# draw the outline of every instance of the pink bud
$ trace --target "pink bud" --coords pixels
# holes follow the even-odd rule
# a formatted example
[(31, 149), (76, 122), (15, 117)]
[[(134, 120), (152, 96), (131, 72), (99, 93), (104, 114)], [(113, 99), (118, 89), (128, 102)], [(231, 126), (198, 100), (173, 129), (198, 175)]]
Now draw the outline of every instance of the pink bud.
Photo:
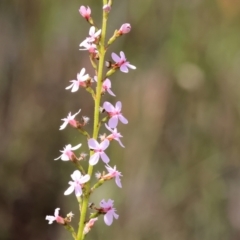
[(123, 24), (120, 28), (119, 31), (120, 34), (125, 34), (129, 33), (131, 29), (131, 25), (128, 23)]
[(90, 222), (87, 222), (84, 228), (84, 234), (87, 234), (91, 229), (94, 225), (95, 221), (99, 220), (97, 219), (99, 218), (93, 218), (88, 221)]
[(103, 9), (104, 11), (109, 13), (111, 9), (111, 6), (107, 4), (103, 6)]
[(56, 218), (56, 222), (60, 224), (63, 224), (64, 226), (65, 222), (64, 219), (62, 217), (58, 216)]
[(87, 6), (88, 7), (82, 6), (81, 6), (79, 10), (79, 12), (82, 16), (83, 17), (87, 20), (91, 18), (91, 9)]

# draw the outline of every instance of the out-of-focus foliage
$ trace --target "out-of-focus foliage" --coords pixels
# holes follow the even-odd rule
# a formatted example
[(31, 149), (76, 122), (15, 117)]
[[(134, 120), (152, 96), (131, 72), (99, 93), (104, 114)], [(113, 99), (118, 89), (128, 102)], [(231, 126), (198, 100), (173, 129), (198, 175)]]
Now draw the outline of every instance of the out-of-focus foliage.
[[(89, 235), (88, 239), (101, 240), (143, 240), (147, 239), (166, 240), (240, 240), (240, 2), (236, 0), (152, 0), (144, 1), (124, 0), (115, 1), (109, 21), (108, 36), (124, 22), (132, 23), (132, 31), (111, 47), (109, 53), (124, 50), (130, 62), (138, 67), (136, 71), (132, 71), (128, 74), (118, 73), (111, 78), (117, 98), (103, 97), (110, 101), (122, 100), (124, 114), (129, 120), (129, 124), (120, 127), (126, 149), (121, 149), (115, 141), (108, 151), (112, 165), (116, 164), (123, 175), (123, 189), (118, 189), (113, 182), (109, 182), (94, 193), (92, 198), (96, 204), (103, 198), (113, 198), (120, 217), (111, 227), (104, 226), (101, 219)], [(78, 9), (80, 5), (90, 5), (95, 19), (100, 20), (101, 1), (9, 0), (1, 0), (0, 5), (0, 130), (1, 137), (0, 152), (0, 240), (26, 239), (35, 240), (71, 239), (69, 235), (59, 225), (48, 226), (45, 216), (52, 215), (56, 206), (61, 208), (60, 213), (64, 215), (71, 211), (75, 213), (74, 223), (77, 227), (78, 215), (78, 207), (73, 196), (64, 197), (63, 193), (67, 188), (70, 175), (73, 171), (73, 166), (65, 162), (53, 162), (54, 158), (60, 155), (59, 151), (67, 142), (73, 145), (83, 142), (82, 151), (87, 151), (86, 140), (70, 127), (63, 131), (58, 131), (62, 119), (70, 111), (74, 113), (81, 107), (83, 114), (92, 117), (93, 105), (91, 97), (83, 91), (72, 94), (64, 89), (82, 67), (86, 67), (90, 75), (94, 74), (89, 63), (87, 53), (78, 51), (78, 45), (87, 35), (89, 27), (79, 14)], [(96, 170), (103, 170), (103, 164), (99, 164)], [(90, 132), (92, 121), (87, 128)]]

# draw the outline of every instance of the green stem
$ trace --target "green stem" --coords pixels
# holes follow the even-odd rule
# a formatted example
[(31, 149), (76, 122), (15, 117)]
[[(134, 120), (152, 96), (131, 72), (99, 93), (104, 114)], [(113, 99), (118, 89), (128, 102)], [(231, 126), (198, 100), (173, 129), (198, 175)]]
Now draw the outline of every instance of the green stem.
[[(99, 122), (99, 109), (101, 101), (102, 78), (105, 58), (105, 42), (107, 23), (108, 14), (104, 10), (103, 12), (102, 27), (100, 43), (99, 54), (99, 59), (98, 70), (97, 79), (96, 96), (94, 100), (95, 105), (94, 110), (94, 118), (93, 135), (93, 139), (97, 139), (98, 134), (99, 130), (98, 126)], [(83, 197), (82, 207), (81, 208), (79, 226), (77, 236), (77, 240), (83, 240), (84, 238), (83, 229), (84, 231), (84, 225), (86, 217), (91, 189), (90, 190), (90, 185), (89, 181), (86, 185), (86, 193)], [(92, 167), (89, 163), (88, 171), (88, 175), (89, 174), (91, 178), (93, 170), (93, 165)], [(103, 5), (107, 4), (107, 0), (103, 0)], [(90, 150), (90, 157), (93, 153), (92, 150), (91, 152)]]
[(73, 227), (69, 224), (65, 224), (67, 225), (64, 225), (65, 229), (71, 233), (74, 240), (75, 239), (76, 240), (77, 238), (76, 234)]

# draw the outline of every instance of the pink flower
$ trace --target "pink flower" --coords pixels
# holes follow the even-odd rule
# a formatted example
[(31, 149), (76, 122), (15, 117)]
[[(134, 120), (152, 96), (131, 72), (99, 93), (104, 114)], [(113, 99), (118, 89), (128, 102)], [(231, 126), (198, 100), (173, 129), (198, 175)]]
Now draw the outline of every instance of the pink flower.
[(80, 45), (80, 47), (84, 47), (79, 49), (80, 50), (85, 50), (90, 51), (88, 52), (94, 54), (98, 53), (96, 45), (92, 43), (89, 43), (85, 41), (83, 41)]
[(69, 81), (73, 83), (64, 89), (70, 89), (72, 88), (71, 92), (75, 92), (78, 91), (80, 85), (81, 86), (86, 87), (86, 85), (85, 81), (89, 79), (90, 78), (88, 74), (84, 75), (85, 71), (85, 67), (84, 69), (83, 67), (79, 74), (77, 74), (77, 80), (70, 80), (72, 81)]
[(89, 163), (90, 165), (94, 165), (98, 163), (100, 156), (102, 160), (102, 161), (106, 163), (108, 163), (110, 161), (108, 157), (105, 153), (104, 151), (109, 145), (109, 140), (106, 139), (99, 144), (94, 138), (88, 140), (88, 144), (89, 148), (93, 150), (94, 152), (94, 153), (90, 158)]
[(117, 128), (112, 129), (106, 124), (105, 123), (105, 127), (111, 132), (113, 133), (108, 136), (107, 137), (108, 140), (112, 140), (113, 139), (119, 142), (120, 146), (123, 147), (124, 147), (124, 146), (121, 141), (120, 138), (123, 137), (120, 133), (117, 132)]
[(107, 4), (103, 6), (103, 10), (108, 13), (110, 12), (111, 8), (112, 7), (108, 4)]
[(119, 215), (115, 213), (117, 209), (113, 208), (113, 203), (114, 201), (110, 199), (106, 202), (104, 199), (100, 202), (101, 210), (105, 213), (104, 217), (104, 221), (106, 224), (106, 225), (110, 226), (112, 224), (113, 220), (113, 218), (118, 219)]
[[(111, 90), (111, 82), (108, 78), (106, 79), (105, 80), (102, 85), (102, 93), (105, 93), (107, 91), (110, 95), (115, 96), (116, 96)], [(97, 78), (95, 75), (94, 79), (97, 83)]]
[(67, 124), (69, 124), (74, 127), (77, 128), (77, 121), (75, 120), (76, 114), (77, 116), (80, 112), (81, 110), (81, 108), (78, 112), (72, 115), (71, 116), (71, 111), (68, 115), (67, 118), (61, 119), (61, 120), (65, 122), (61, 125), (59, 130), (62, 130), (66, 128)]
[(122, 175), (121, 172), (120, 172), (116, 170), (116, 166), (113, 167), (115, 168), (113, 168), (108, 165), (105, 166), (108, 172), (109, 173), (104, 176), (103, 175), (103, 179), (110, 179), (115, 177), (115, 181), (117, 186), (120, 188), (122, 188), (121, 179), (119, 178), (123, 176)]
[(110, 95), (115, 96), (116, 96), (111, 90), (111, 81), (109, 79), (105, 79), (105, 81), (103, 83), (102, 88), (103, 90), (108, 92)]
[(91, 229), (94, 225), (94, 223), (99, 219), (97, 218), (93, 218), (89, 220), (86, 224), (84, 228), (84, 234), (87, 234)]
[(56, 208), (54, 212), (54, 216), (50, 216), (48, 214), (45, 219), (49, 221), (49, 224), (51, 224), (55, 221), (60, 224), (65, 224), (65, 222), (63, 218), (59, 216), (59, 212), (60, 208)]
[(89, 43), (95, 42), (100, 36), (101, 32), (101, 29), (99, 29), (96, 33), (95, 30), (96, 30), (94, 26), (91, 26), (89, 32), (89, 37), (87, 37), (81, 44), (80, 42), (80, 47), (84, 46), (86, 43), (86, 42)]
[(123, 24), (120, 28), (118, 32), (120, 33), (118, 34), (122, 34), (120, 35), (125, 34), (126, 34), (130, 32), (131, 28), (131, 25), (128, 23), (124, 23), (126, 24)]
[(116, 65), (116, 66), (120, 68), (120, 72), (121, 71), (125, 73), (128, 73), (129, 69), (128, 71), (128, 68), (135, 69), (136, 69), (136, 67), (130, 64), (127, 60), (125, 56), (124, 52), (121, 51), (120, 54), (120, 58), (117, 54), (113, 53), (112, 52), (112, 56), (111, 54), (113, 60), (115, 61)]
[(118, 122), (119, 119), (123, 124), (127, 124), (128, 122), (128, 120), (122, 115), (121, 111), (122, 107), (122, 104), (119, 100), (114, 107), (111, 103), (107, 102), (104, 102), (103, 107), (108, 114), (109, 114), (110, 118), (108, 124), (109, 127), (111, 128), (115, 128), (117, 126)]
[(82, 6), (81, 6), (79, 10), (79, 12), (82, 16), (83, 17), (87, 20), (91, 18), (91, 9), (87, 6), (88, 7)]
[(75, 155), (72, 151), (76, 150), (81, 147), (82, 144), (79, 144), (74, 147), (71, 146), (71, 144), (69, 144), (65, 146), (62, 152), (61, 150), (59, 151), (63, 153), (62, 154), (62, 155), (55, 159), (53, 160), (57, 160), (61, 158), (61, 160), (66, 161), (72, 160), (77, 157)]
[(76, 197), (80, 197), (82, 194), (82, 190), (83, 184), (89, 181), (90, 180), (90, 176), (87, 174), (83, 176), (82, 176), (80, 171), (79, 170), (75, 170), (71, 176), (71, 177), (73, 181), (69, 181), (69, 183), (70, 187), (64, 192), (64, 195), (68, 195), (72, 193), (75, 189), (75, 193)]

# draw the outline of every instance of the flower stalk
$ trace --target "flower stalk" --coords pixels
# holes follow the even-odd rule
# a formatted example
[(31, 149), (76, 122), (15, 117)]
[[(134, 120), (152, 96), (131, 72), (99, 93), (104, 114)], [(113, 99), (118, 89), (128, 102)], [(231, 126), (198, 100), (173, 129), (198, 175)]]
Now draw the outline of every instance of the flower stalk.
[[(107, 13), (103, 10), (102, 28), (100, 41), (99, 56), (98, 72), (97, 79), (98, 79), (96, 89), (96, 94), (94, 102), (94, 114), (93, 135), (93, 139), (97, 139), (99, 128), (98, 129), (99, 121), (100, 107), (101, 99), (101, 95), (103, 72), (104, 64), (105, 60), (105, 42), (107, 26), (108, 13)], [(86, 191), (87, 193), (83, 198), (82, 208), (80, 214), (79, 229), (77, 235), (77, 240), (83, 240), (85, 235), (83, 234), (84, 232), (84, 224), (88, 207), (89, 200), (90, 194), (90, 183), (86, 183)], [(93, 166), (89, 164), (88, 170), (88, 174), (91, 178), (93, 170)], [(103, 0), (103, 5), (107, 4), (107, 0)], [(90, 156), (92, 156), (94, 151), (90, 151)]]
[[(84, 169), (81, 163), (88, 155), (82, 152), (78, 158), (75, 152), (82, 145), (81, 143), (73, 147), (70, 143), (61, 150), (61, 155), (54, 160), (70, 161), (74, 163), (77, 169), (71, 175), (71, 180), (68, 188), (63, 195), (68, 195), (75, 193), (79, 207), (80, 214), (77, 233), (70, 224), (73, 214), (69, 213), (66, 218), (59, 217), (59, 208), (55, 209), (54, 216), (47, 216), (46, 219), (51, 225), (55, 220), (58, 224), (62, 225), (71, 233), (74, 240), (84, 240), (85, 237), (94, 226), (95, 222), (98, 220), (98, 216), (103, 215), (104, 222), (110, 227), (114, 219), (118, 219), (119, 216), (113, 206), (114, 201), (110, 199), (105, 201), (104, 199), (99, 203), (100, 207), (90, 207), (95, 205), (89, 203), (91, 193), (109, 180), (114, 179), (117, 186), (122, 189), (121, 179), (122, 175), (116, 168), (116, 166), (112, 167), (108, 165), (110, 160), (105, 151), (113, 140), (117, 141), (121, 147), (125, 148), (120, 139), (123, 136), (117, 131), (117, 126), (119, 122), (127, 125), (128, 121), (122, 114), (122, 103), (118, 100), (114, 106), (106, 100), (101, 106), (101, 100), (106, 92), (113, 97), (117, 96), (111, 91), (111, 81), (107, 77), (120, 70), (121, 72), (126, 73), (131, 69), (136, 69), (136, 67), (130, 64), (127, 60), (123, 51), (121, 51), (119, 56), (115, 53), (111, 54), (112, 58), (115, 63), (110, 62), (107, 67), (111, 69), (104, 73), (105, 63), (105, 55), (109, 46), (120, 36), (127, 33), (131, 30), (131, 25), (128, 23), (123, 24), (120, 29), (115, 31), (114, 36), (116, 37), (110, 39), (106, 46), (106, 36), (108, 16), (112, 5), (112, 0), (103, 0), (102, 21), (101, 29), (97, 28), (91, 15), (91, 11), (90, 7), (81, 6), (79, 12), (87, 21), (91, 26), (89, 31), (89, 35), (84, 41), (80, 43), (80, 50), (87, 50), (89, 53), (90, 61), (96, 76), (92, 77), (86, 73), (86, 69), (82, 68), (78, 74), (76, 80), (70, 80), (71, 84), (65, 88), (73, 93), (78, 91), (82, 88), (91, 94), (94, 102), (94, 115), (92, 136), (85, 130), (85, 126), (89, 121), (89, 117), (83, 116), (81, 122), (75, 119), (81, 110), (74, 114), (69, 113), (67, 117), (62, 119), (63, 123), (60, 127), (60, 131), (64, 129), (69, 125), (77, 130), (86, 137), (89, 150), (89, 164), (87, 170)], [(93, 176), (94, 165), (98, 164), (100, 159), (104, 162), (108, 173), (96, 173), (97, 182), (91, 186), (90, 181)], [(109, 123), (104, 125), (110, 133), (108, 136), (106, 133), (100, 136), (99, 131), (105, 121)], [(89, 209), (94, 211), (87, 218), (87, 213)], [(100, 119), (100, 114), (106, 113), (106, 116)], [(92, 86), (96, 81), (96, 85), (95, 92)], [(98, 135), (101, 142), (97, 141)]]

